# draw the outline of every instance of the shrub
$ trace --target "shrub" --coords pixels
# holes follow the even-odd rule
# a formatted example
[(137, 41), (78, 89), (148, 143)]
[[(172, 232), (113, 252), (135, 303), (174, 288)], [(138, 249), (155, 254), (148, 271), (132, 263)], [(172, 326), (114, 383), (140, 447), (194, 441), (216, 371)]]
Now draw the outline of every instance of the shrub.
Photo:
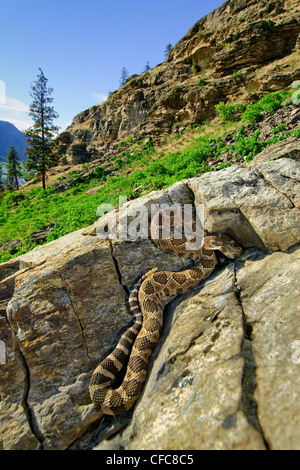
[(119, 147), (125, 146), (129, 143), (133, 141), (133, 136), (130, 136), (129, 138), (125, 140), (120, 142), (119, 145)]
[(176, 93), (178, 93), (182, 91), (182, 86), (180, 85), (176, 85), (173, 87), (173, 91)]
[(264, 20), (263, 26), (264, 30), (272, 32), (275, 30), (276, 24), (274, 21), (270, 20), (266, 20), (265, 22)]
[(285, 122), (284, 124), (280, 124), (274, 128), (272, 132), (274, 133), (272, 134), (276, 134), (281, 132), (285, 130), (286, 130), (287, 126), (287, 125)]
[(283, 90), (284, 91), (273, 92), (275, 93), (270, 93), (262, 98), (259, 103), (260, 103), (262, 107), (264, 112), (270, 113), (274, 113), (279, 109), (282, 107), (284, 101), (288, 98), (290, 94), (287, 91)]
[(300, 139), (300, 127), (299, 129), (295, 129), (292, 134), (294, 138), (295, 137), (299, 137)]
[(271, 93), (265, 96), (258, 102), (252, 105), (248, 105), (242, 116), (242, 121), (248, 123), (254, 124), (262, 120), (264, 112), (273, 114), (283, 106), (283, 102), (290, 96), (290, 93), (284, 90), (283, 91), (279, 91)]
[(254, 124), (262, 120), (263, 119), (262, 108), (260, 104), (256, 103), (252, 105), (248, 105), (242, 116), (242, 122)]
[(260, 129), (256, 130), (251, 137), (247, 137), (245, 133), (245, 128), (241, 127), (237, 135), (236, 140), (236, 145), (235, 150), (237, 155), (244, 157), (246, 161), (252, 160), (254, 156), (262, 150), (265, 146), (265, 141), (259, 141)]
[(232, 164), (232, 160), (229, 160), (231, 161), (225, 163), (221, 163), (218, 168), (220, 170), (228, 167)]
[(237, 77), (241, 77), (242, 76), (242, 72), (240, 71), (236, 72), (234, 72), (231, 76), (231, 78)]
[(115, 160), (114, 158), (115, 168), (116, 169), (120, 169), (122, 167), (123, 161), (121, 158), (116, 158)]
[(218, 116), (219, 116), (221, 122), (223, 122), (232, 121), (230, 122), (238, 121), (241, 119), (241, 115), (245, 109), (245, 106), (241, 104), (237, 103), (238, 104), (225, 104), (221, 101), (216, 107), (216, 111)]
[(194, 62), (193, 62), (192, 66), (192, 70), (193, 74), (196, 74), (200, 72), (201, 71), (201, 67), (198, 63)]

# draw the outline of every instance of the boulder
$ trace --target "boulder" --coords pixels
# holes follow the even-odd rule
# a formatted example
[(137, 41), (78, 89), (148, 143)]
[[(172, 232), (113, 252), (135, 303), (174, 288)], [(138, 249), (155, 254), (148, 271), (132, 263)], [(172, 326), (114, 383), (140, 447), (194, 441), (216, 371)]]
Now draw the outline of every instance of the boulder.
[(43, 227), (39, 231), (30, 233), (29, 237), (30, 241), (30, 243), (33, 243), (35, 241), (40, 241), (45, 240), (52, 231), (55, 226), (55, 223), (53, 223)]
[[(184, 449), (297, 449), (300, 444), (298, 360), (299, 324), (299, 164), (294, 159), (282, 158), (274, 161), (259, 162), (251, 167), (238, 165), (177, 183), (166, 190), (154, 192), (125, 204), (118, 210), (104, 215), (92, 226), (69, 234), (0, 265), (0, 338), (1, 344), (0, 385), (1, 406), (0, 410), (1, 448), (6, 449)], [(128, 303), (128, 295), (138, 278), (149, 269), (177, 271), (188, 265), (188, 261), (160, 251), (146, 235), (139, 239), (131, 239), (129, 231), (123, 239), (125, 212), (133, 224), (138, 213), (162, 203), (194, 204), (202, 209), (204, 227), (209, 231), (224, 231), (245, 248), (240, 258), (229, 262), (221, 258), (217, 270), (195, 290), (173, 300), (165, 309), (165, 322), (160, 341), (151, 359), (147, 383), (134, 409), (115, 420), (101, 415), (90, 402), (88, 384), (94, 368), (112, 349), (131, 319)], [(101, 239), (100, 235), (107, 226), (118, 220), (115, 239)]]
[(299, 360), (293, 357), (295, 340), (300, 339), (298, 290), (295, 281), (300, 275), (299, 262), (300, 248), (287, 254), (282, 252), (266, 253), (257, 249), (247, 249), (236, 263), (231, 263), (194, 291), (171, 303), (167, 310), (167, 319), (158, 349), (150, 365), (151, 371), (145, 390), (134, 411), (132, 422), (123, 433), (98, 445), (96, 450), (145, 450), (235, 450), (298, 449), (300, 443), (299, 366)]
[(16, 240), (12, 240), (6, 243), (1, 247), (1, 251), (8, 251), (10, 249), (11, 251), (15, 251), (16, 248), (23, 246), (23, 244), (20, 239), (14, 239)]

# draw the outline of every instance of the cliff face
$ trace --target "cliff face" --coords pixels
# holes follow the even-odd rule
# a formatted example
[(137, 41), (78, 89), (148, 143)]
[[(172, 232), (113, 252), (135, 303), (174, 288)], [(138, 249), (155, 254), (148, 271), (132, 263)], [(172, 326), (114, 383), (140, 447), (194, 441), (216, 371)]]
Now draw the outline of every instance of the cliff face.
[(236, 1), (228, 0), (219, 8), (197, 22), (170, 52), (166, 62), (141, 75), (132, 75), (123, 87), (110, 94), (106, 102), (91, 108), (77, 115), (68, 129), (59, 135), (55, 143), (57, 153), (62, 156), (62, 163), (82, 163), (98, 159), (100, 164), (121, 153), (119, 144), (129, 138), (136, 140), (151, 138), (154, 144), (159, 144), (163, 136), (175, 130), (180, 131), (195, 123), (213, 119), (215, 115), (215, 105), (222, 101), (238, 101), (246, 103), (253, 102), (266, 93), (282, 89), (292, 84), (295, 80), (300, 79), (299, 56), (300, 9), (298, 0), (264, 1), (265, 0)]

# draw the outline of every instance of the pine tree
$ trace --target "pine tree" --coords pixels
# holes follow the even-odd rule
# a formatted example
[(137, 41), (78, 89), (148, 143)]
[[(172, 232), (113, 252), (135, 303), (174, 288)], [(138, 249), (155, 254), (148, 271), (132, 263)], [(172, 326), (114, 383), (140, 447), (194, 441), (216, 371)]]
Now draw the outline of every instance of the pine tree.
[(28, 146), (25, 151), (27, 158), (27, 169), (39, 172), (42, 176), (43, 190), (46, 186), (46, 172), (53, 164), (53, 157), (51, 150), (50, 143), (56, 133), (58, 132), (59, 128), (53, 124), (53, 120), (59, 117), (54, 110), (53, 106), (49, 105), (54, 101), (51, 96), (53, 89), (47, 86), (48, 79), (44, 75), (43, 71), (39, 68), (40, 72), (36, 80), (31, 86), (31, 91), (30, 96), (34, 99), (30, 107), (29, 114), (33, 119), (34, 123), (32, 127), (23, 133), (28, 137), (27, 142)]
[(0, 164), (0, 195), (4, 192), (5, 188), (5, 184), (3, 170), (3, 164)]
[(21, 169), (22, 163), (19, 157), (18, 153), (15, 149), (14, 146), (11, 146), (7, 155), (6, 159), (7, 179), (8, 187), (11, 189), (19, 189), (19, 183), (18, 178), (22, 178), (22, 173)]
[(145, 66), (143, 72), (144, 73), (152, 69), (151, 68), (149, 61), (147, 61)]
[(168, 55), (172, 48), (173, 47), (171, 43), (169, 43), (169, 45), (168, 43), (164, 52), (165, 58), (166, 61), (168, 56)]
[(128, 70), (124, 67), (123, 67), (121, 71), (120, 84), (121, 88), (125, 83), (126, 81), (129, 76)]

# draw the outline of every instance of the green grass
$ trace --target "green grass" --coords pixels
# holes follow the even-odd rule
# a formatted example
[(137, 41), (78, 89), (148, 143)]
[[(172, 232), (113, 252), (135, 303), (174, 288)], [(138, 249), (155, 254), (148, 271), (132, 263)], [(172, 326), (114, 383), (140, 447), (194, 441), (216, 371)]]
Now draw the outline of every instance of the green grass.
[[(91, 174), (85, 175), (79, 172), (71, 172), (68, 176), (72, 186), (60, 193), (54, 192), (55, 188), (51, 187), (44, 190), (39, 187), (26, 192), (21, 190), (17, 192), (5, 192), (0, 201), (0, 245), (19, 237), (25, 246), (0, 253), (0, 263), (30, 250), (35, 247), (36, 243), (30, 245), (29, 234), (51, 223), (56, 223), (55, 227), (46, 240), (51, 241), (78, 229), (91, 225), (97, 218), (96, 212), (99, 205), (103, 203), (118, 204), (119, 196), (125, 196), (129, 199), (136, 197), (135, 189), (140, 186), (144, 193), (165, 188), (180, 180), (193, 177), (201, 173), (213, 170), (207, 163), (230, 156), (230, 162), (220, 164), (218, 169), (226, 168), (237, 159), (249, 161), (264, 148), (290, 136), (291, 132), (285, 132), (286, 126), (282, 125), (275, 127), (272, 138), (260, 142), (259, 130), (248, 136), (245, 131), (244, 125), (240, 125), (234, 143), (226, 144), (222, 138), (226, 135), (217, 138), (209, 134), (195, 137), (186, 149), (165, 154), (155, 150), (150, 140), (142, 142), (134, 142), (131, 138), (127, 139), (126, 144), (133, 144), (115, 160), (114, 176), (107, 165), (96, 168)], [(90, 194), (87, 190), (97, 187), (103, 185)], [(278, 102), (276, 106), (270, 107), (270, 112), (275, 112)], [(263, 106), (270, 102), (264, 97)], [(299, 137), (299, 129), (292, 134)], [(67, 180), (63, 179), (59, 182), (64, 184)]]

